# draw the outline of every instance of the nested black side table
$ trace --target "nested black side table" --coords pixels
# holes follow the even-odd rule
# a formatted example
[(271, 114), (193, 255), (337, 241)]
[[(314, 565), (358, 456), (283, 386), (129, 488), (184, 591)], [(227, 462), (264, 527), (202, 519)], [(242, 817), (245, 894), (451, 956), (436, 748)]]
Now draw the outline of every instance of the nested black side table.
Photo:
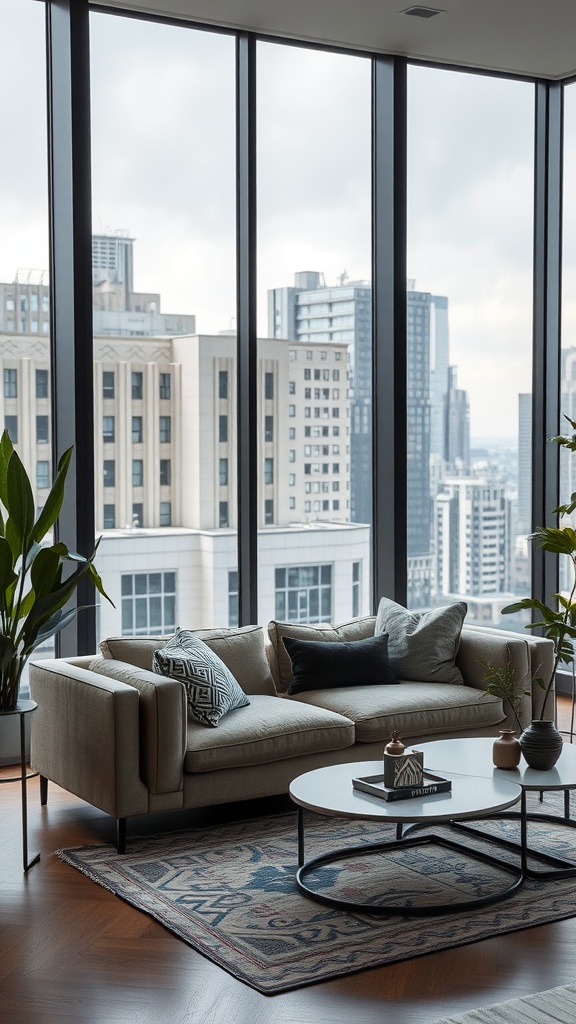
[(21, 782), (21, 806), (23, 849), (23, 868), (25, 872), (40, 860), (40, 853), (36, 854), (29, 862), (28, 857), (27, 814), (27, 780), (37, 776), (38, 773), (27, 773), (25, 742), (25, 717), (36, 709), (37, 703), (31, 700), (20, 700), (14, 710), (2, 712), (0, 717), (18, 715), (20, 719), (20, 763), (21, 775), (13, 777), (0, 779), (0, 783)]

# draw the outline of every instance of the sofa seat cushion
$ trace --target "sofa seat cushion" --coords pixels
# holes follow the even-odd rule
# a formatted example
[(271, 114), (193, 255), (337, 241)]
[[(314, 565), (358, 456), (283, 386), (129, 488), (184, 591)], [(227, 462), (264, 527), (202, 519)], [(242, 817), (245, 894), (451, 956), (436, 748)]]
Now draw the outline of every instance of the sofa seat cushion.
[(339, 714), (313, 705), (309, 706), (285, 698), (255, 695), (250, 698), (250, 705), (237, 715), (233, 713), (223, 718), (217, 730), (207, 730), (189, 716), (188, 723), (188, 746), (184, 766), (187, 773), (204, 772), (227, 768), (239, 768), (302, 756), (309, 754), (344, 749), (354, 744), (355, 734), (353, 721)]
[(412, 736), (431, 735), (445, 732), (488, 727), (499, 724), (504, 718), (502, 700), (486, 695), (484, 691), (456, 684), (402, 681), (398, 686), (355, 687), (310, 691), (288, 698), (292, 701), (306, 702), (342, 715), (354, 721), (356, 728), (356, 742), (388, 741), (394, 729), (404, 741)]

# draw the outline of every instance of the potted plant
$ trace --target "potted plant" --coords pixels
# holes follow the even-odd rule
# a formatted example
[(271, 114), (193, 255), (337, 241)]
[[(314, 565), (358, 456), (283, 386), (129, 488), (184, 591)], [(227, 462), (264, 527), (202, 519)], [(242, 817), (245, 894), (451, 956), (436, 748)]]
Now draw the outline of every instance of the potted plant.
[[(26, 471), (5, 429), (0, 440), (0, 713), (14, 710), (17, 705), (22, 672), (29, 657), (38, 646), (53, 636), (72, 620), (80, 609), (65, 609), (66, 604), (73, 595), (81, 578), (88, 575), (101, 594), (109, 600), (93, 562), (98, 544), (89, 558), (70, 552), (64, 542), (42, 543), (55, 522), (62, 507), (66, 478), (72, 454), (72, 447), (61, 456), (55, 480), (42, 510), (36, 517), (32, 486)], [(64, 579), (63, 570), (67, 561), (75, 567)]]
[[(520, 740), (524, 756), (530, 766), (536, 768), (550, 768), (555, 764), (562, 750), (562, 739), (553, 721), (544, 718), (548, 700), (559, 664), (572, 664), (575, 658), (574, 643), (576, 635), (576, 532), (570, 524), (554, 527), (537, 527), (528, 539), (536, 542), (542, 549), (558, 556), (567, 556), (571, 563), (571, 586), (569, 596), (557, 593), (552, 596), (553, 604), (549, 605), (535, 598), (526, 598), (503, 608), (502, 615), (527, 610), (537, 613), (537, 619), (527, 624), (526, 629), (539, 630), (554, 643), (554, 657), (552, 671), (547, 679), (536, 677), (534, 681), (542, 688), (543, 694), (540, 714), (522, 734)], [(572, 452), (576, 452), (576, 422), (564, 415), (575, 433), (568, 436), (559, 435), (549, 440)], [(576, 508), (576, 491), (568, 503), (560, 505), (552, 511), (561, 517), (569, 516)], [(545, 748), (549, 749), (549, 756), (545, 756)]]
[(512, 728), (504, 727), (499, 729), (499, 736), (493, 743), (493, 762), (497, 768), (513, 769), (518, 766), (521, 756), (521, 749), (519, 741), (516, 735), (516, 728), (521, 735), (523, 728), (520, 716), (523, 696), (529, 695), (531, 690), (523, 690), (516, 685), (514, 670), (511, 663), (510, 654), (506, 665), (498, 666), (490, 661), (480, 661), (486, 670), (484, 678), (486, 695), (499, 697), (509, 708), (516, 727)]

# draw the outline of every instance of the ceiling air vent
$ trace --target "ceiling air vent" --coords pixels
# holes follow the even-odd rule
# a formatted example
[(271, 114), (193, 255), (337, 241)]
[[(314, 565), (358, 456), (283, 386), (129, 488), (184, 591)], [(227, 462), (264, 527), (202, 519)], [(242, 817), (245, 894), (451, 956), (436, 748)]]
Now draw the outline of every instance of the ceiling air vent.
[(401, 12), (407, 15), (426, 19), (431, 18), (439, 14), (444, 12), (440, 10), (422, 6), (415, 6)]

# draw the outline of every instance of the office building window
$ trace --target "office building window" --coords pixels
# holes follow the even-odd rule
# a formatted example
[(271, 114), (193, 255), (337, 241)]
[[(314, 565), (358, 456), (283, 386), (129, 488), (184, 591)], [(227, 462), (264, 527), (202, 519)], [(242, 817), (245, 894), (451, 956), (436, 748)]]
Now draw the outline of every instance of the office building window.
[(35, 388), (36, 398), (48, 398), (48, 370), (42, 369), (37, 369), (35, 372)]
[(171, 374), (165, 372), (159, 374), (159, 399), (171, 399)]
[(332, 622), (332, 565), (312, 565), (299, 567), (275, 568), (275, 618), (281, 621), (311, 623)]
[(352, 563), (352, 616), (356, 617), (360, 615), (360, 573), (361, 563), (358, 561)]
[(104, 460), (103, 465), (103, 487), (115, 487), (115, 460)]
[(264, 442), (273, 442), (274, 438), (274, 420), (273, 416), (269, 415), (264, 417)]
[(143, 472), (144, 463), (143, 459), (132, 459), (132, 487), (140, 487), (144, 485)]
[(46, 460), (39, 460), (36, 464), (36, 485), (38, 489), (47, 489), (50, 485), (50, 473), (49, 462)]
[(265, 399), (270, 400), (274, 398), (274, 376), (272, 372), (265, 372), (264, 377), (264, 395)]
[(105, 399), (113, 399), (115, 396), (115, 375), (114, 371), (103, 371), (102, 378), (102, 397)]
[(115, 416), (103, 416), (102, 421), (102, 434), (104, 443), (113, 443), (115, 440)]
[(274, 480), (274, 458), (265, 458), (264, 463), (264, 484), (273, 484)]
[(160, 459), (160, 486), (170, 486), (171, 482), (171, 459)]
[(16, 398), (18, 393), (17, 382), (17, 369), (4, 369), (4, 398)]
[(272, 525), (274, 521), (274, 504), (273, 499), (266, 499), (264, 505), (264, 519), (265, 525)]
[(159, 416), (159, 439), (160, 443), (171, 443), (171, 416)]
[(143, 396), (143, 373), (140, 371), (133, 371), (131, 374), (131, 398), (134, 400), (140, 400)]
[(219, 425), (219, 442), (224, 443), (228, 442), (228, 415), (220, 415), (218, 419)]
[(228, 486), (228, 458), (219, 458), (219, 486)]
[(139, 416), (133, 416), (131, 422), (132, 443), (142, 443), (143, 439), (143, 417)]
[(219, 501), (219, 528), (229, 527), (229, 510), (227, 501)]
[(160, 527), (168, 527), (172, 525), (171, 502), (169, 501), (161, 501), (160, 504), (159, 516), (160, 522)]
[(135, 528), (141, 527), (144, 525), (143, 520), (143, 503), (133, 503), (132, 508), (132, 526)]
[(116, 525), (116, 519), (115, 504), (104, 504), (103, 509), (103, 529), (114, 529)]
[(228, 399), (228, 371), (224, 370), (220, 370), (218, 376), (218, 394), (220, 399)]
[(289, 496), (289, 509), (291, 510), (295, 510), (296, 506), (296, 501), (295, 497), (291, 496), (290, 498)]
[(49, 418), (45, 415), (38, 415), (36, 418), (36, 439), (37, 443), (42, 444), (48, 443), (49, 439)]
[(159, 635), (173, 633), (176, 628), (176, 571), (124, 574), (121, 578), (122, 632), (125, 636), (154, 634)]
[(238, 574), (237, 570), (228, 571), (228, 627), (238, 627)]
[(4, 425), (13, 444), (18, 444), (18, 417), (14, 415), (7, 415), (4, 419)]

